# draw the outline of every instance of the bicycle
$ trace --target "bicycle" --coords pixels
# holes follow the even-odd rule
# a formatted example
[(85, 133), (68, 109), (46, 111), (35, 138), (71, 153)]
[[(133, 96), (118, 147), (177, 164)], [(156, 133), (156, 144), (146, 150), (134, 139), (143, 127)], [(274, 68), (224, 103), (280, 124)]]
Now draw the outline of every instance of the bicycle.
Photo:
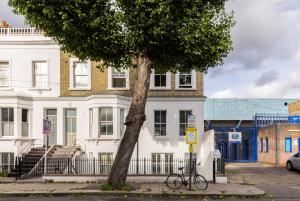
[[(185, 179), (185, 176), (183, 171), (184, 167), (181, 167), (177, 169), (180, 171), (181, 171), (181, 175), (176, 173), (172, 174), (170, 174), (167, 178), (166, 183), (167, 187), (168, 187), (173, 190), (177, 190), (182, 187), (183, 184), (186, 188), (187, 187), (189, 183), (188, 180)], [(197, 189), (202, 190), (206, 190), (208, 186), (208, 184), (205, 178), (201, 175), (197, 173), (197, 168), (200, 164), (199, 162), (196, 167), (194, 164), (193, 169), (194, 169), (193, 174), (193, 182)]]

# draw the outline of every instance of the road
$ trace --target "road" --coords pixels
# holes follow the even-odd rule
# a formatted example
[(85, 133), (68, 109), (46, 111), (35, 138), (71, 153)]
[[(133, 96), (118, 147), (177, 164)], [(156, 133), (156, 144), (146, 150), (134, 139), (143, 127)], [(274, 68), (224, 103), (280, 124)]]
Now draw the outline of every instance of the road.
[[(99, 197), (92, 197), (78, 196), (76, 197), (49, 197), (37, 198), (31, 197), (24, 198), (20, 197), (12, 198), (14, 197), (6, 198), (0, 198), (0, 201), (209, 201), (211, 200), (203, 199), (177, 199), (171, 198), (173, 199), (159, 198), (111, 198), (107, 197), (103, 198)], [(259, 199), (259, 201), (274, 201), (272, 200), (281, 201), (300, 201), (300, 197), (299, 199), (291, 199), (286, 198), (282, 199)], [(224, 201), (248, 201), (244, 199), (231, 199), (229, 200), (221, 200)], [(249, 201), (251, 200), (253, 201), (253, 199), (249, 199)]]

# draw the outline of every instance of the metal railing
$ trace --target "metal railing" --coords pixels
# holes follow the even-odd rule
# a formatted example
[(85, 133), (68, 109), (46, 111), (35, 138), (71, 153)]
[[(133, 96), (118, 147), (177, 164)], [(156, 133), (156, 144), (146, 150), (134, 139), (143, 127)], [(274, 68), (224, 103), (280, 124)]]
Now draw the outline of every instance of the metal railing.
[(10, 36), (40, 36), (44, 35), (43, 31), (39, 30), (35, 28), (0, 28), (0, 37), (1, 35)]
[(0, 177), (5, 177), (9, 176), (9, 174), (13, 171), (15, 166), (13, 165), (15, 164), (0, 164)]
[(213, 161), (213, 181), (215, 184), (216, 180), (216, 175), (225, 175), (225, 160), (222, 158), (215, 158)]
[[(113, 160), (102, 160), (98, 158), (89, 158), (78, 157), (74, 158), (47, 158), (47, 167), (46, 172), (50, 175), (58, 175), (62, 174), (71, 175), (108, 175), (112, 169)], [(178, 169), (180, 167), (185, 167), (186, 171), (186, 174), (189, 169), (189, 160), (179, 159), (163, 160), (165, 159), (158, 160), (154, 160), (147, 158), (142, 158), (138, 159), (131, 159), (130, 164), (128, 170), (128, 175), (168, 175), (172, 173), (181, 173)], [(196, 160), (194, 163), (196, 164)]]

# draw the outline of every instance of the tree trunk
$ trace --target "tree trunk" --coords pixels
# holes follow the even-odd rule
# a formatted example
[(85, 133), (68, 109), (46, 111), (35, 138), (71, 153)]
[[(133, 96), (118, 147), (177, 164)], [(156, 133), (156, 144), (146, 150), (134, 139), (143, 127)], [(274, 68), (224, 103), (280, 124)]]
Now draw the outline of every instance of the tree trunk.
[(132, 99), (128, 114), (126, 118), (126, 129), (117, 152), (108, 180), (108, 184), (115, 186), (121, 186), (125, 184), (128, 170), (131, 158), (140, 133), (141, 128), (146, 118), (145, 113), (145, 109), (146, 103), (149, 87), (150, 82), (151, 66), (151, 62), (147, 55), (148, 54), (141, 53), (137, 60), (137, 78), (133, 92)]

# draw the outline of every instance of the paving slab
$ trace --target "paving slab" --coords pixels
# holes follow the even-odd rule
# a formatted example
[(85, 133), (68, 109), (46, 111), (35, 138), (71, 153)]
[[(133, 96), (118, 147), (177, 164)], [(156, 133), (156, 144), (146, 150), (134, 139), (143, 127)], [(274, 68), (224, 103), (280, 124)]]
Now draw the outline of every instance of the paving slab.
[(257, 198), (265, 195), (265, 192), (251, 185), (231, 184), (226, 185), (222, 184), (209, 184), (207, 190), (201, 191), (198, 190), (188, 191), (185, 187), (175, 191), (168, 188), (165, 184), (159, 183), (130, 183), (129, 185), (134, 187), (134, 190), (130, 191), (100, 191), (100, 183), (30, 183), (7, 183), (5, 184), (0, 184), (0, 196), (54, 196), (77, 195), (95, 195), (110, 196), (114, 196), (141, 197), (190, 197), (197, 198), (195, 197), (218, 198), (234, 197), (253, 198)]

